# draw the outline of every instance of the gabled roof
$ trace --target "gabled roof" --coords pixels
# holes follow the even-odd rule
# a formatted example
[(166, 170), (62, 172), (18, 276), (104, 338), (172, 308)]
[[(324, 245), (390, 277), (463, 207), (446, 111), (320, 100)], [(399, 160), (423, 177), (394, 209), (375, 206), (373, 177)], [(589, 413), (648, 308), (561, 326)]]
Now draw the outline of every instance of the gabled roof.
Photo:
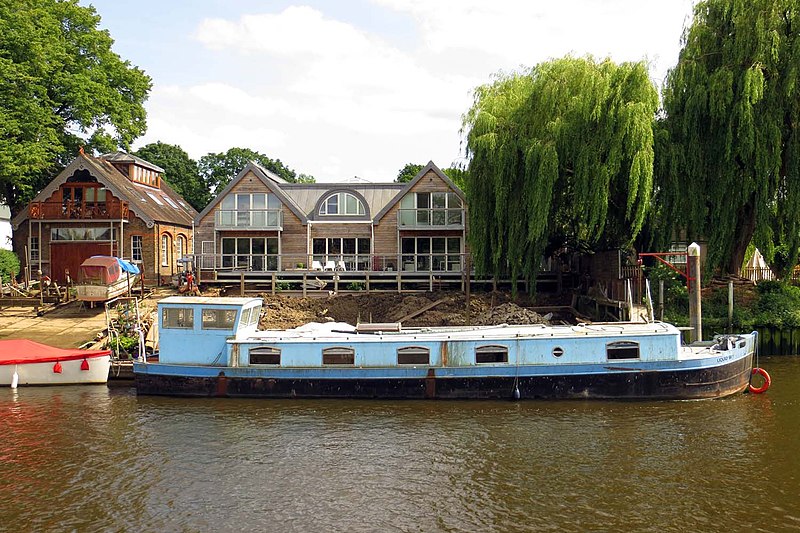
[(232, 188), (250, 172), (260, 179), (265, 186), (273, 193), (300, 219), (304, 225), (308, 220), (302, 211), (290, 197), (286, 195), (282, 188), (287, 182), (272, 172), (264, 168), (252, 161), (250, 161), (228, 184), (200, 213), (196, 215), (194, 220), (199, 224), (200, 220), (208, 214), (215, 206), (219, 204)]
[[(33, 201), (45, 201), (78, 170), (86, 170), (118, 198), (128, 202), (129, 209), (146, 222), (150, 228), (155, 222), (164, 222), (181, 226), (190, 227), (196, 211), (162, 179), (160, 189), (132, 182), (107, 160), (90, 156), (85, 154), (80, 154), (33, 199)], [(17, 214), (11, 222), (16, 229), (29, 216), (27, 207)], [(148, 163), (150, 168), (157, 167)], [(156, 199), (163, 205), (157, 204)], [(176, 207), (171, 205), (170, 200)]]
[(466, 198), (462, 190), (430, 160), (427, 165), (419, 171), (413, 179), (406, 183), (402, 190), (399, 191), (394, 198), (381, 209), (373, 219), (374, 223), (378, 224), (383, 217), (395, 204), (401, 200), (403, 196), (413, 188), (428, 172), (432, 171), (439, 177), (466, 203)]

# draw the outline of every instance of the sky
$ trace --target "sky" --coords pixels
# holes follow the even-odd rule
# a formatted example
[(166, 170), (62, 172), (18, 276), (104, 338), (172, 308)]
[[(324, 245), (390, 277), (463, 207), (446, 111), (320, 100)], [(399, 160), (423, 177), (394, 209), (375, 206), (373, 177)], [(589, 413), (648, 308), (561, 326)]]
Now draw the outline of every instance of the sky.
[(252, 148), (322, 182), (347, 181), (357, 178), (375, 182), (394, 180), (404, 164), (433, 162), (442, 168), (465, 162), (461, 131), (462, 115), (471, 107), (474, 88), (491, 82), (495, 73), (510, 72), (569, 54), (622, 61), (647, 60), (653, 82), (660, 86), (666, 73), (677, 61), (682, 31), (691, 20), (693, 0), (340, 0), (296, 2), (289, 0), (80, 0), (83, 5), (93, 5), (102, 19), (100, 24), (115, 40), (114, 51), (150, 75), (154, 85), (146, 104), (148, 129), (132, 148), (158, 141), (179, 145), (194, 159), (234, 147)]

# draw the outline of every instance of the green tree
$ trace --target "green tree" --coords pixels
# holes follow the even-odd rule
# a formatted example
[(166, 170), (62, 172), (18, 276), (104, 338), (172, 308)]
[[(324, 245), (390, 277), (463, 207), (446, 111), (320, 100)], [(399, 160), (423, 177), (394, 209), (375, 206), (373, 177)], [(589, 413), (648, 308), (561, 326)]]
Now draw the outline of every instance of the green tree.
[(653, 122), (659, 99), (643, 62), (618, 64), (586, 58), (566, 57), (537, 65), (528, 71), (498, 76), (494, 82), (476, 89), (472, 108), (464, 115), (467, 154), (470, 159), (465, 186), (470, 208), (470, 240), (479, 273), (510, 275), (512, 279), (535, 279), (542, 255), (563, 246), (598, 248), (624, 246), (632, 242), (642, 226), (652, 192), (653, 158)]
[(97, 29), (100, 19), (93, 7), (81, 7), (77, 0), (0, 0), (0, 195), (15, 211), (32, 197), (77, 152), (78, 146), (105, 151), (120, 147), (127, 149), (132, 141), (146, 130), (146, 115), (143, 105), (151, 87), (151, 80), (144, 72), (121, 59), (111, 48), (113, 41), (107, 30)]
[(274, 160), (265, 155), (247, 148), (234, 147), (223, 153), (210, 153), (200, 159), (199, 164), (200, 173), (208, 186), (217, 193), (222, 189), (252, 160), (264, 168), (271, 171), (288, 182), (314, 182), (313, 176), (302, 174), (299, 180), (295, 171), (289, 168), (278, 159)]
[(394, 183), (406, 183), (412, 180), (422, 169), (425, 165), (410, 163), (408, 163), (399, 171)]
[(788, 269), (796, 263), (800, 239), (800, 85), (800, 4), (795, 0), (705, 0), (695, 6), (693, 22), (685, 31), (678, 65), (668, 73), (664, 90), (663, 142), (658, 142), (658, 177), (661, 230), (662, 237), (678, 224), (687, 228), (690, 239), (704, 239), (708, 241), (707, 268), (733, 274), (740, 271), (748, 244), (753, 241), (770, 261), (780, 248), (783, 266)]
[(211, 199), (211, 193), (199, 173), (198, 165), (180, 146), (163, 143), (159, 141), (144, 146), (133, 154), (163, 168), (166, 181), (190, 204), (198, 211), (202, 211)]

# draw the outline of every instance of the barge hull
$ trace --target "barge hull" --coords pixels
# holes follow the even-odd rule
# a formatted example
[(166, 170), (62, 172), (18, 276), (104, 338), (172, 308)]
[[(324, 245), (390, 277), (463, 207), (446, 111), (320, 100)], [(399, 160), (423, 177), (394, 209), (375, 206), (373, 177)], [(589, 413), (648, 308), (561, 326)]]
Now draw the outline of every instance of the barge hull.
[(135, 372), (137, 394), (156, 395), (210, 397), (400, 399), (512, 399), (517, 388), (521, 399), (619, 399), (642, 400), (671, 399), (677, 400), (718, 398), (744, 391), (748, 387), (752, 363), (752, 353), (723, 365), (685, 370), (640, 370), (628, 371), (612, 368), (603, 373), (508, 376), (436, 376), (436, 368), (431, 368), (425, 377), (326, 378), (322, 377), (294, 378), (271, 377), (267, 370), (261, 375), (236, 376), (233, 368), (219, 368), (216, 376), (160, 374), (149, 369)]

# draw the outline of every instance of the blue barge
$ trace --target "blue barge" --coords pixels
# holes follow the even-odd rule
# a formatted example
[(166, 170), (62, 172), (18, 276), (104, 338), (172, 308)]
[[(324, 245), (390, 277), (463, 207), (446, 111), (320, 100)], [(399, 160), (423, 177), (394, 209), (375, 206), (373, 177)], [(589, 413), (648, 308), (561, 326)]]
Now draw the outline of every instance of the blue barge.
[(403, 328), (397, 323), (351, 325), (342, 323), (310, 324), (291, 330), (257, 330), (263, 300), (249, 298), (168, 297), (158, 303), (160, 350), (157, 362), (134, 362), (135, 382), (138, 394), (280, 398), (490, 399), (515, 398), (697, 399), (722, 397), (746, 390), (750, 381), (756, 333), (724, 336), (703, 345), (682, 345), (679, 329), (665, 323), (600, 323), (571, 326), (507, 325), (476, 327)]

